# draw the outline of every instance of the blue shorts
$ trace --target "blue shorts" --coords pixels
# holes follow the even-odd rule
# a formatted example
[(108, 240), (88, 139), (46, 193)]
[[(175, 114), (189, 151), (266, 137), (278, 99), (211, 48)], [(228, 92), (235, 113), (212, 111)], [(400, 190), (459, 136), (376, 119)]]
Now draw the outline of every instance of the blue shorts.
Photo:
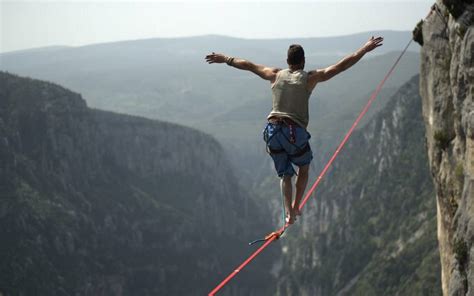
[(292, 165), (301, 166), (309, 164), (313, 157), (311, 149), (308, 142), (311, 136), (304, 128), (298, 126), (294, 126), (294, 130), (293, 137), (295, 141), (291, 144), (291, 139), (290, 128), (285, 124), (278, 124), (268, 123), (263, 131), (263, 136), (270, 154), (274, 162), (275, 168), (279, 177), (286, 176), (292, 176), (296, 173)]

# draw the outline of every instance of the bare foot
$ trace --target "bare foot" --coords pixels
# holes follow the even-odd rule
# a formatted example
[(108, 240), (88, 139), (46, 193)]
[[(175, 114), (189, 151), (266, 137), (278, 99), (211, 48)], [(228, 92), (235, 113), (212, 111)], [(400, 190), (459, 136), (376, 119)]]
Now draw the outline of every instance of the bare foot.
[(301, 216), (301, 212), (298, 208), (294, 208), (296, 209), (293, 209), (295, 216)]
[(295, 216), (301, 216), (301, 211), (299, 209), (299, 204), (297, 207), (294, 203), (292, 206), (292, 209)]
[(295, 222), (296, 218), (293, 216), (287, 216), (285, 220), (287, 222), (285, 223), (292, 224)]
[(293, 224), (296, 220), (296, 216), (294, 212), (295, 211), (290, 211), (290, 213), (286, 215), (286, 217), (285, 221), (289, 224)]

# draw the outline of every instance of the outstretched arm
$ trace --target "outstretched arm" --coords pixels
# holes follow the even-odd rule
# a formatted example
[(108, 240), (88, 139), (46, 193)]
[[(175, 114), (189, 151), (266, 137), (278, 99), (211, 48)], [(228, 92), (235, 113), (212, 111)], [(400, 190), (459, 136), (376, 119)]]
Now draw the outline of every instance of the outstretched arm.
[(261, 65), (255, 64), (247, 60), (226, 56), (222, 54), (217, 53), (213, 53), (205, 57), (206, 61), (210, 64), (215, 63), (226, 63), (230, 66), (234, 67), (238, 69), (250, 71), (261, 77), (263, 79), (268, 80), (273, 83), (276, 79), (276, 75), (280, 69), (276, 68), (268, 67)]
[(365, 54), (382, 45), (383, 37), (379, 37), (375, 38), (372, 36), (360, 49), (344, 58), (337, 63), (328, 67), (323, 69), (319, 69), (309, 72), (308, 81), (308, 86), (312, 90), (316, 85), (319, 82), (327, 81), (336, 75), (346, 70), (351, 67), (359, 61)]

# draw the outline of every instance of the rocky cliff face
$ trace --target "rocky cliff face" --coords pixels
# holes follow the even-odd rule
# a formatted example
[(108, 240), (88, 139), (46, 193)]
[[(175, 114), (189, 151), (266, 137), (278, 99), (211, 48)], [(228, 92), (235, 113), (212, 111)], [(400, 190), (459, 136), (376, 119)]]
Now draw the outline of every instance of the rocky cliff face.
[[(23, 78), (0, 72), (0, 278), (0, 295), (203, 295), (211, 289), (247, 254), (246, 244), (250, 239), (261, 235), (260, 229), (270, 229), (260, 220), (261, 212), (238, 183), (220, 146), (212, 137), (197, 131), (171, 124), (89, 109), (80, 96), (54, 84)], [(239, 277), (242, 282), (224, 291), (228, 294), (255, 295), (269, 294), (269, 274), (265, 271), (271, 263), (264, 259), (258, 266)]]
[(436, 188), (438, 215), (437, 221), (442, 270), (442, 286), (444, 295), (457, 295), (474, 294), (474, 218), (474, 84), (474, 1), (438, 0), (428, 17), (418, 27), (416, 40), (422, 45), (421, 56), (420, 91), (423, 101), (423, 114), (426, 130), (427, 148), (431, 170)]
[(439, 256), (436, 240), (436, 209), (433, 184), (430, 178), (426, 151), (424, 145), (424, 128), (421, 113), (421, 99), (418, 93), (418, 77), (414, 77), (400, 88), (383, 109), (359, 131), (355, 132), (323, 183), (304, 210), (302, 218), (283, 240), (283, 267), (277, 295), (441, 295)]

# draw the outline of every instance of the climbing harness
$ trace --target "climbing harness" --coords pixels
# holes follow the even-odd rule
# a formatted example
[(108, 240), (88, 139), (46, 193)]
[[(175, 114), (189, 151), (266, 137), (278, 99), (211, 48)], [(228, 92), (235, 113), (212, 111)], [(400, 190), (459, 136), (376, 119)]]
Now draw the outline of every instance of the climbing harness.
[[(290, 157), (299, 157), (303, 155), (310, 150), (310, 146), (308, 142), (302, 147), (296, 146), (296, 128), (298, 125), (293, 120), (286, 118), (280, 118), (276, 119), (270, 119), (266, 126), (264, 130), (264, 140), (266, 143), (266, 149), (267, 153), (272, 154), (278, 154), (287, 152), (283, 149), (274, 149), (270, 147), (269, 142), (277, 133), (281, 133), (288, 142), (296, 148), (297, 152), (293, 154), (289, 154)], [(285, 124), (288, 127), (290, 136), (289, 138), (283, 133), (282, 128)], [(270, 137), (268, 134), (268, 129), (271, 127), (275, 129)]]
[[(360, 113), (347, 133), (319, 175), (314, 183), (309, 190), (300, 204), (299, 208), (300, 212), (315, 190), (344, 146), (361, 120), (365, 116), (371, 105), (378, 95), (386, 81), (391, 75), (413, 40), (411, 39), (396, 60), (370, 97), (367, 103)], [(233, 271), (209, 293), (209, 296), (213, 296), (223, 287), (247, 265), (267, 247), (275, 240), (279, 239), (284, 232), (290, 225), (289, 223), (285, 223), (285, 225), (278, 230), (270, 233), (262, 239), (255, 241), (249, 244), (255, 244), (259, 242), (263, 242), (263, 245), (261, 246)]]
[(295, 127), (293, 124), (290, 124), (289, 127), (290, 137), (289, 142), (293, 144), (297, 143), (296, 142)]

